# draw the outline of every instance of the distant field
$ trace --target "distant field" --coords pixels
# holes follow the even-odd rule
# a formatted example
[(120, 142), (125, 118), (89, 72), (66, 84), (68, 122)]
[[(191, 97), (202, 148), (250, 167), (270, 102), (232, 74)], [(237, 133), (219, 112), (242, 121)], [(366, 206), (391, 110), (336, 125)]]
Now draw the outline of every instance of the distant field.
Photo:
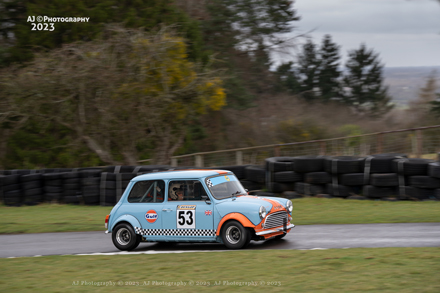
[[(336, 199), (313, 198), (293, 199), (293, 223), (298, 225), (321, 224), (399, 223), (404, 222), (410, 223), (421, 222), (440, 222), (440, 201), (415, 202), (405, 201), (393, 202), (364, 200), (364, 201)], [(105, 216), (110, 212), (112, 207), (43, 204), (36, 206), (12, 207), (0, 206), (0, 234), (13, 233), (71, 232), (69, 231), (92, 231), (105, 230), (104, 225)]]
[(440, 248), (376, 248), (374, 249), (344, 249), (304, 251), (298, 250), (274, 250), (252, 251), (204, 252), (177, 254), (94, 256), (66, 256), (28, 257), (12, 259), (0, 259), (0, 287), (3, 292), (109, 292), (117, 290), (127, 292), (227, 292), (231, 291), (292, 292), (400, 292), (440, 292), (440, 279), (438, 275), (440, 268)]
[(425, 85), (430, 74), (435, 71), (439, 72), (440, 68), (439, 66), (434, 66), (430, 67), (385, 67), (383, 72), (384, 80), (384, 84), (389, 87), (389, 95), (391, 95), (393, 102), (398, 104), (398, 106), (404, 108), (410, 100), (417, 99), (419, 91), (419, 89)]

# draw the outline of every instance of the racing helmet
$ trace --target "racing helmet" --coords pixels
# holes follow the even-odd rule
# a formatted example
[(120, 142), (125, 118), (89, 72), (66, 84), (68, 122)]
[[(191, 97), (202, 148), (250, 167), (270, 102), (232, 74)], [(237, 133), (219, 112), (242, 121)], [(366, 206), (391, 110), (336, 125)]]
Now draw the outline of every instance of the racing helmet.
[(182, 191), (181, 184), (179, 183), (172, 183), (169, 188), (169, 197), (174, 200), (177, 200), (178, 198), (177, 191)]

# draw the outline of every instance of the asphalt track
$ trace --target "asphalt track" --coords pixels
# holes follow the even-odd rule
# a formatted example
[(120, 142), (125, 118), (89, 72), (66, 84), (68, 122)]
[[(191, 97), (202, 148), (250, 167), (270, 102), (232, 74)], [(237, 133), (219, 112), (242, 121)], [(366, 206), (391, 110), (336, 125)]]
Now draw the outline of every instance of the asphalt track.
[[(404, 247), (440, 247), (440, 223), (398, 223), (396, 224), (356, 224), (334, 225), (310, 225), (296, 226), (283, 240), (252, 241), (246, 249), (317, 249), (350, 248)], [(34, 234), (0, 235), (0, 258), (14, 257), (77, 254), (94, 254), (98, 253), (111, 254), (117, 254), (122, 253), (113, 246), (110, 234), (101, 231), (97, 232), (40, 233)], [(194, 251), (216, 251), (227, 250), (222, 244), (190, 243), (141, 243), (137, 249), (130, 253), (180, 253)]]

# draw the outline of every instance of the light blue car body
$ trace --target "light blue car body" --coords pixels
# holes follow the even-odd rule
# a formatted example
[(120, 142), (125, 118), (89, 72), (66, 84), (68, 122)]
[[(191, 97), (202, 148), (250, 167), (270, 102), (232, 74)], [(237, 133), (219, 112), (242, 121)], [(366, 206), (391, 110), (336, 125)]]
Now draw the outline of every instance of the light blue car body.
[[(221, 199), (216, 199), (207, 185), (207, 178), (214, 181), (231, 180), (239, 181), (232, 172), (221, 170), (186, 170), (182, 171), (171, 171), (152, 173), (138, 176), (132, 179), (118, 202), (112, 209), (108, 222), (108, 232), (111, 232), (118, 223), (129, 223), (138, 234), (142, 235), (144, 241), (159, 242), (222, 242), (221, 236), (218, 230), (223, 219), (229, 215), (241, 215), (248, 219), (256, 227), (264, 221), (259, 214), (260, 207), (264, 206), (269, 215), (273, 207), (273, 203), (277, 203), (276, 209), (285, 209), (288, 199), (273, 197), (237, 196)], [(153, 180), (163, 180), (165, 184), (164, 194), (168, 195), (169, 182), (179, 180), (199, 180), (209, 198), (202, 200), (168, 201), (168, 197), (164, 198), (163, 202), (153, 202), (144, 203), (128, 201), (128, 196), (135, 183), (141, 181), (150, 181)], [(180, 219), (189, 209), (192, 219), (184, 218), (193, 226), (188, 228), (178, 227)]]

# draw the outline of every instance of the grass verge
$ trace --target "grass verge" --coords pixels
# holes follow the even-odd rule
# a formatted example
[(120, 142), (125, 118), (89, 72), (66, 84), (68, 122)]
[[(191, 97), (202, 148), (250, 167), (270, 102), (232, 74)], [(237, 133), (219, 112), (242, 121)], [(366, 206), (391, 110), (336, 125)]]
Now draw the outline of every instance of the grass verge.
[[(293, 200), (293, 223), (298, 225), (319, 224), (392, 223), (404, 222), (408, 223), (427, 222), (440, 222), (440, 201), (413, 202), (407, 201), (390, 202), (384, 201), (331, 199), (319, 198), (305, 198)], [(112, 207), (63, 205), (43, 204), (38, 206), (16, 207), (0, 206), (0, 234), (11, 233), (31, 233), (54, 232), (85, 231), (93, 231), (104, 230), (104, 218), (110, 212)]]
[(0, 286), (3, 292), (39, 291), (50, 292), (84, 292), (88, 291), (108, 292), (113, 285), (120, 291), (141, 292), (149, 291), (158, 292), (169, 291), (174, 292), (225, 291), (238, 290), (242, 291), (301, 292), (440, 292), (440, 280), (437, 275), (440, 268), (440, 248), (376, 248), (374, 249), (345, 249), (318, 251), (280, 250), (260, 251), (236, 251), (224, 252), (145, 255), (87, 256), (58, 256), (6, 259), (0, 259)]

